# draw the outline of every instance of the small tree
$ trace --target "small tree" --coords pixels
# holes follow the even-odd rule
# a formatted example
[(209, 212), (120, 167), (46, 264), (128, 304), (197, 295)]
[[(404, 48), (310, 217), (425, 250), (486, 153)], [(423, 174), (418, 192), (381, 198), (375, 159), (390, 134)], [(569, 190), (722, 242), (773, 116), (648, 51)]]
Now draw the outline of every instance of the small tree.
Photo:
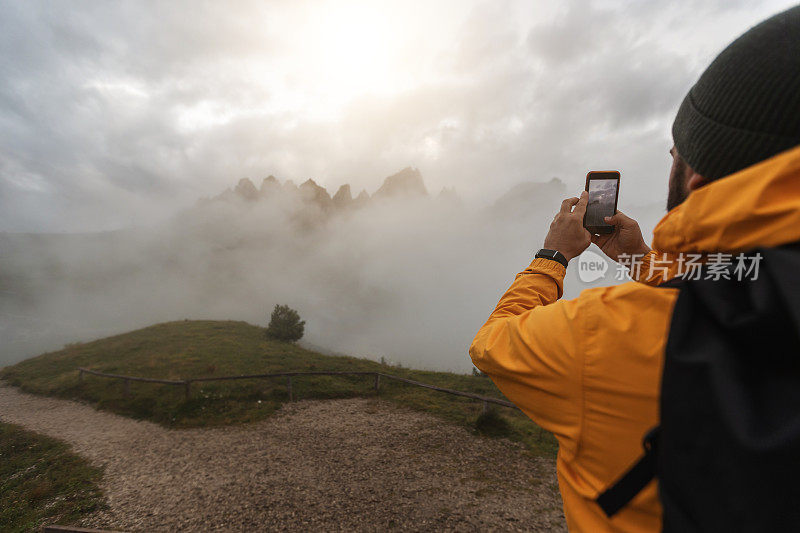
[(298, 312), (292, 309), (287, 305), (276, 305), (271, 315), (270, 321), (266, 331), (266, 335), (271, 338), (288, 342), (294, 342), (303, 337), (305, 321), (301, 321)]

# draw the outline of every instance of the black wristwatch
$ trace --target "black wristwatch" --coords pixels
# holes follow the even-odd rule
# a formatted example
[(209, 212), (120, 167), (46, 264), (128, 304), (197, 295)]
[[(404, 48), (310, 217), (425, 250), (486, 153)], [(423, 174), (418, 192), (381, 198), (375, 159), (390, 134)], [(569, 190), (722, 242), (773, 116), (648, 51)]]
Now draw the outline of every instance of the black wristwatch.
[(564, 255), (558, 251), (549, 249), (542, 248), (535, 254), (535, 258), (544, 258), (556, 261), (562, 264), (566, 269), (568, 265), (568, 261)]

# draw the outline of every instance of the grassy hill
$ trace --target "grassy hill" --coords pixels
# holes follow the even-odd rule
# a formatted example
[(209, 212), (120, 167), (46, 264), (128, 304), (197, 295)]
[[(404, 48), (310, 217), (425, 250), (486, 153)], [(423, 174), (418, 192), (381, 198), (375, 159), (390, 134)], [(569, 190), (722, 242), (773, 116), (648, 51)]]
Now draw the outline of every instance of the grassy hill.
[[(62, 350), (41, 355), (0, 370), (0, 378), (29, 392), (86, 401), (100, 408), (131, 417), (150, 420), (171, 427), (191, 427), (228, 424), (261, 420), (277, 410), (288, 399), (285, 378), (199, 383), (193, 385), (191, 399), (185, 400), (183, 387), (132, 382), (126, 398), (122, 381), (88, 375), (79, 384), (77, 368), (82, 367), (109, 373), (178, 380), (190, 378), (245, 374), (319, 370), (379, 371), (449, 388), (502, 398), (502, 394), (487, 377), (401, 368), (355, 357), (323, 355), (292, 344), (266, 339), (263, 328), (242, 322), (226, 321), (181, 321), (154, 325), (143, 329), (86, 343), (68, 345)], [(482, 402), (382, 379), (379, 397), (422, 410), (490, 435), (505, 436), (523, 442), (533, 452), (551, 454), (557, 449), (554, 437), (539, 428), (518, 410), (496, 406), (487, 415), (481, 415)], [(372, 376), (303, 376), (293, 378), (292, 388), (295, 399), (315, 399), (374, 396)]]
[(86, 460), (73, 453), (66, 443), (22, 429), (12, 424), (0, 423), (0, 493), (2, 500), (0, 507), (0, 530), (7, 532), (35, 531), (44, 524), (73, 524), (83, 515), (106, 505), (98, 485), (103, 472), (90, 466)]

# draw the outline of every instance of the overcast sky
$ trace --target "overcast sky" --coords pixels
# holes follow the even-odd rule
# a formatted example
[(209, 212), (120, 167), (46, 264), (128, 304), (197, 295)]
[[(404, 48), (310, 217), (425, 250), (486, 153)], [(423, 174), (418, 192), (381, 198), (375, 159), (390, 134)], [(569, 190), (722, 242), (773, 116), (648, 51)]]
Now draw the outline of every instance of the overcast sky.
[(145, 224), (160, 220), (201, 197), (216, 194), (247, 175), (258, 184), (269, 174), (299, 182), (311, 177), (333, 192), (342, 182), (373, 193), (384, 177), (408, 165), (420, 168), (430, 191), (453, 185), (466, 202), (489, 203), (517, 182), (559, 176), (578, 191), (588, 169), (619, 169), (622, 173), (620, 205), (664, 200), (669, 163), (670, 125), (681, 99), (711, 59), (739, 33), (792, 2), (694, 1), (565, 2), (503, 1), (397, 1), (175, 2), (39, 2), (25, 0), (0, 2), (0, 231), (93, 231)]

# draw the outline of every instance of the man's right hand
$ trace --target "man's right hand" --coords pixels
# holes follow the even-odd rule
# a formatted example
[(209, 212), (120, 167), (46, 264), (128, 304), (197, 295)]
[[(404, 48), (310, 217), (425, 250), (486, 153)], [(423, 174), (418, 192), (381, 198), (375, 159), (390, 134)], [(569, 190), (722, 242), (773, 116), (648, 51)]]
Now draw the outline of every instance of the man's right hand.
[(618, 262), (618, 259), (621, 254), (636, 255), (645, 255), (651, 250), (645, 243), (641, 231), (637, 222), (620, 211), (618, 211), (614, 216), (604, 218), (606, 223), (615, 226), (614, 231), (610, 234), (592, 235), (591, 240), (611, 259)]

